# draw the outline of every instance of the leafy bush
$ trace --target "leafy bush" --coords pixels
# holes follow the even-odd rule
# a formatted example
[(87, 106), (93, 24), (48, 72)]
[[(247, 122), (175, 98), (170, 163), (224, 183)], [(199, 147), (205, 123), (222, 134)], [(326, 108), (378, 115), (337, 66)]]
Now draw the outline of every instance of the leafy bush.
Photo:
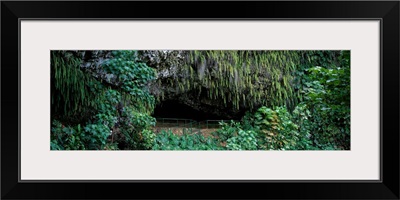
[(250, 130), (246, 131), (239, 129), (238, 134), (228, 139), (227, 142), (226, 148), (229, 150), (257, 150), (258, 145), (257, 142), (256, 134), (255, 132)]
[[(103, 70), (114, 80), (108, 80), (108, 83), (102, 83), (93, 78), (87, 78), (85, 84), (92, 95), (96, 93), (96, 97), (92, 98), (90, 104), (92, 109), (89, 113), (94, 113), (87, 120), (76, 125), (72, 126), (62, 127), (61, 122), (54, 121), (52, 131), (51, 148), (59, 150), (86, 149), (149, 149), (153, 144), (154, 135), (149, 132), (148, 128), (155, 125), (155, 118), (150, 116), (154, 109), (155, 99), (150, 94), (147, 88), (147, 84), (155, 78), (155, 71), (144, 63), (139, 61), (135, 51), (113, 51), (114, 57), (103, 64)], [(54, 67), (64, 67), (62, 62)], [(75, 66), (75, 71), (80, 69)], [(60, 87), (67, 84), (59, 84)], [(79, 107), (81, 105), (74, 105)], [(74, 64), (79, 65), (79, 63)]]
[(92, 150), (99, 149), (104, 149), (105, 145), (106, 145), (108, 136), (112, 133), (111, 132), (110, 128), (106, 125), (98, 123), (99, 124), (87, 124), (84, 129), (86, 134), (87, 139), (88, 137), (87, 144), (89, 147), (89, 149), (94, 149)]
[(282, 146), (282, 142), (277, 140), (280, 138), (279, 133), (282, 127), (281, 126), (281, 122), (276, 112), (273, 110), (264, 106), (263, 106), (256, 111), (253, 118), (254, 120), (254, 128), (258, 134), (259, 141), (261, 142), (260, 147), (262, 149), (278, 149)]
[(350, 149), (350, 74), (349, 59), (344, 59), (341, 67), (334, 67), (330, 69), (321, 67), (314, 67), (307, 70), (308, 75), (304, 77), (305, 83), (303, 88), (304, 98), (304, 102), (309, 109), (312, 116), (310, 120), (312, 124), (310, 128), (314, 144), (321, 149)]
[(86, 146), (87, 137), (83, 130), (82, 130), (80, 125), (73, 127), (63, 125), (62, 123), (54, 119), (52, 123), (53, 125), (51, 129), (52, 134), (51, 135), (51, 142), (50, 146), (51, 150), (84, 150), (88, 148), (87, 144)]
[(239, 122), (235, 122), (232, 120), (229, 124), (224, 122), (223, 121), (219, 122), (219, 124), (221, 128), (217, 130), (214, 134), (219, 140), (223, 142), (236, 135), (237, 135), (238, 130), (241, 128), (241, 124)]
[(169, 130), (167, 131), (163, 130), (156, 135), (156, 141), (152, 149), (155, 150), (222, 150), (224, 149), (219, 142), (219, 141), (212, 137), (205, 137), (200, 134), (194, 134), (190, 135), (188, 134), (179, 136), (174, 134)]
[[(247, 113), (242, 122), (247, 127), (246, 129), (253, 131), (257, 133), (258, 149), (267, 150), (299, 150), (312, 149), (311, 142), (309, 136), (309, 132), (307, 132), (307, 127), (303, 126), (301, 127), (296, 123), (296, 119), (289, 113), (285, 107), (277, 107), (273, 109), (262, 106), (255, 112), (253, 116)], [(302, 111), (298, 108), (296, 108), (294, 113), (298, 113)]]
[(137, 110), (141, 112), (149, 113), (154, 109), (155, 99), (148, 91), (146, 87), (149, 82), (155, 79), (156, 75), (156, 71), (152, 68), (148, 67), (145, 63), (138, 60), (136, 51), (113, 51), (114, 59), (110, 59), (109, 61), (104, 64), (103, 69), (115, 78), (114, 82), (123, 90), (129, 94), (128, 98), (131, 102), (133, 107)]
[(143, 141), (143, 145), (145, 149), (150, 149), (154, 146), (156, 141), (156, 137), (155, 133), (150, 130), (144, 130), (142, 131)]
[(308, 109), (306, 104), (302, 103), (298, 105), (297, 105), (295, 109), (292, 114), (292, 119), (294, 123), (298, 126), (299, 140), (297, 143), (297, 148), (300, 150), (313, 150), (317, 149), (317, 148), (313, 146), (313, 143), (311, 139), (311, 130), (312, 124), (310, 120), (312, 116), (311, 115), (310, 111)]

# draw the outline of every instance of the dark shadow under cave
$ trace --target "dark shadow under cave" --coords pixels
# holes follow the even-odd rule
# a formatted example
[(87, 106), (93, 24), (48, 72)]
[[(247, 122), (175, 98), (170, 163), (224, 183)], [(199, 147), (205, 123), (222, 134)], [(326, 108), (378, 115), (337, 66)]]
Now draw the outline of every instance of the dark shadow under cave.
[(197, 110), (187, 105), (181, 103), (177, 101), (169, 100), (168, 101), (164, 101), (158, 104), (155, 108), (153, 116), (156, 118), (172, 118), (187, 119), (191, 119), (196, 121), (213, 120), (230, 120), (225, 117), (212, 114)]

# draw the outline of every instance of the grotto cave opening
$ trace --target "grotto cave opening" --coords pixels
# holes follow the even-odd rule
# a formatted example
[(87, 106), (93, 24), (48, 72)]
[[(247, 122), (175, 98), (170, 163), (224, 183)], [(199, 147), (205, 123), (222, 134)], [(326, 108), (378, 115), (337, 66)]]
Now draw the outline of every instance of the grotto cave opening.
[[(152, 116), (156, 118), (171, 118), (184, 119), (188, 119), (196, 121), (215, 120), (234, 120), (236, 121), (241, 120), (245, 113), (245, 110), (242, 111), (233, 115), (231, 114), (230, 110), (231, 108), (222, 109), (222, 111), (213, 113), (209, 112), (211, 108), (205, 109), (196, 109), (190, 106), (178, 101), (174, 100), (167, 100), (161, 102), (157, 104), (155, 108)], [(221, 108), (214, 108), (214, 110), (221, 110)]]
[(153, 117), (158, 118), (170, 118), (185, 119), (189, 119), (197, 121), (211, 120), (215, 120), (226, 119), (222, 116), (221, 116), (209, 113), (194, 109), (194, 108), (184, 104), (177, 101), (169, 100), (160, 103), (155, 107)]

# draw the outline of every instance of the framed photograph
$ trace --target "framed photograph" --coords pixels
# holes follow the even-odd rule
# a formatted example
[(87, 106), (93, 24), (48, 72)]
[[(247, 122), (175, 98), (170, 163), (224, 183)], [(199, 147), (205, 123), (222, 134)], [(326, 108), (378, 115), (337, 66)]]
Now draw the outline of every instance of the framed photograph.
[(232, 1), (157, 1), (88, 1), (84, 2), (74, 1), (1, 1), (2, 52), (1, 56), (2, 88), (1, 159), (1, 199), (123, 199), (219, 198), (304, 199), (399, 199), (399, 1), (256, 1), (252, 2)]

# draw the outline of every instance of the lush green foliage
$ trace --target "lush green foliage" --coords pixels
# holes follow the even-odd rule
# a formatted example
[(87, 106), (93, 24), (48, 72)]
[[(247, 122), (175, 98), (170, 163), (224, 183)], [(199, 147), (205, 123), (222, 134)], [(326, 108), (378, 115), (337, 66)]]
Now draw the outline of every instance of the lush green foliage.
[[(273, 110), (264, 106), (257, 110), (254, 114), (247, 113), (240, 123), (238, 122), (232, 122), (229, 124), (221, 123), (221, 128), (214, 133), (222, 140), (226, 140), (231, 145), (227, 145), (228, 149), (243, 150), (305, 150), (314, 149), (311, 144), (310, 135), (304, 127), (298, 125), (294, 122), (297, 118), (293, 116), (283, 107), (277, 107)], [(300, 110), (296, 108), (295, 113), (302, 113), (298, 115), (305, 115)]]
[(342, 58), (339, 66), (333, 65), (329, 68), (321, 67), (313, 67), (306, 69), (303, 78), (303, 89), (304, 97), (303, 101), (299, 106), (308, 109), (311, 116), (309, 119), (309, 124), (306, 125), (312, 136), (314, 144), (321, 149), (350, 149), (350, 57), (349, 52), (344, 51), (341, 56)]
[[(208, 99), (221, 100), (221, 106), (234, 110), (238, 110), (250, 107), (253, 111), (263, 105), (270, 107), (285, 105), (294, 108), (302, 94), (300, 93), (301, 81), (298, 77), (298, 73), (312, 66), (323, 66), (337, 62), (340, 51), (261, 51), (235, 50), (196, 50), (194, 51), (186, 51), (179, 56), (183, 57), (180, 61), (174, 60), (169, 67), (179, 65), (183, 66), (175, 70), (175, 75), (168, 79), (157, 79), (158, 84), (179, 90), (183, 93), (189, 92), (194, 93), (198, 93), (198, 96), (207, 96)], [(159, 97), (164, 98), (164, 92), (160, 91)], [(169, 54), (177, 53), (173, 51)]]
[(66, 127), (63, 125), (58, 121), (53, 121), (51, 132), (52, 132), (51, 149), (62, 150), (77, 150), (82, 149), (82, 150), (86, 149), (85, 144), (86, 140), (88, 139), (84, 133), (83, 129), (79, 125), (75, 127)]
[[(135, 59), (136, 52), (132, 51), (113, 51), (113, 57), (101, 67), (109, 76), (114, 78), (115, 86), (111, 87), (108, 83), (104, 83), (89, 75), (79, 69), (80, 62), (76, 62), (72, 65), (55, 64), (52, 66), (56, 77), (56, 82), (61, 91), (73, 91), (69, 93), (73, 93), (78, 89), (69, 88), (70, 85), (62, 82), (68, 82), (69, 78), (63, 79), (59, 79), (57, 74), (60, 68), (72, 68), (78, 74), (84, 74), (89, 77), (85, 83), (84, 89), (88, 88), (88, 93), (93, 94), (92, 98), (88, 99), (91, 110), (91, 114), (86, 121), (81, 120), (75, 125), (70, 125), (62, 124), (57, 118), (57, 114), (53, 122), (51, 146), (52, 149), (64, 149), (68, 150), (85, 149), (141, 149), (145, 148), (149, 149), (152, 145), (151, 141), (154, 137), (146, 130), (151, 126), (155, 126), (155, 119), (150, 116), (154, 108), (155, 101), (146, 88), (146, 84), (155, 78), (155, 71), (139, 61)], [(61, 93), (53, 93), (53, 97), (58, 99), (65, 96)], [(58, 104), (55, 104), (55, 113), (60, 112), (57, 108)], [(66, 110), (76, 107), (67, 106)], [(78, 107), (85, 106), (80, 104), (74, 105)], [(74, 75), (66, 74), (65, 77)], [(62, 56), (63, 54), (59, 52), (57, 53)], [(63, 58), (53, 58), (57, 60)], [(56, 57), (56, 53), (52, 54)]]
[(69, 123), (75, 123), (84, 119), (93, 114), (92, 110), (96, 106), (95, 97), (96, 96), (95, 92), (88, 91), (89, 87), (94, 87), (99, 83), (83, 70), (80, 69), (81, 59), (75, 56), (71, 52), (59, 51), (52, 51), (51, 54), (51, 99), (52, 115)]
[(200, 134), (187, 134), (180, 136), (175, 134), (170, 131), (164, 131), (164, 130), (156, 135), (155, 143), (152, 150), (222, 150), (223, 148), (215, 138), (211, 137), (206, 137)]
[(262, 107), (258, 109), (254, 116), (255, 129), (261, 134), (262, 138), (266, 143), (266, 149), (280, 150), (283, 149), (297, 149), (297, 142), (299, 139), (299, 133), (297, 132), (298, 126), (291, 121), (291, 116), (284, 107), (278, 107), (274, 110), (266, 107)]
[[(81, 67), (82, 61), (75, 54), (64, 51), (51, 51), (52, 81), (52, 123), (50, 148), (54, 150), (116, 150), (120, 149), (137, 150), (327, 150), (350, 149), (350, 51), (325, 52), (321, 51), (301, 51), (297, 52), (275, 51), (192, 51), (180, 72), (189, 76), (176, 76), (170, 83), (169, 87), (176, 87), (183, 91), (200, 92), (205, 90), (209, 99), (220, 99), (231, 109), (250, 108), (241, 121), (221, 122), (220, 128), (210, 135), (205, 136), (201, 132), (177, 134), (167, 130), (155, 133), (152, 127), (156, 125), (156, 120), (152, 115), (156, 102), (148, 89), (149, 83), (156, 81), (156, 70), (147, 66), (147, 64), (138, 59), (138, 53), (134, 51), (113, 51), (112, 57), (95, 70), (102, 72), (97, 76), (88, 69)], [(204, 65), (213, 65), (208, 70), (204, 71)], [(268, 84), (261, 86), (261, 82)]]
[(231, 123), (220, 122), (220, 124), (221, 128), (219, 129), (213, 134), (215, 138), (219, 141), (219, 143), (223, 145), (225, 149), (230, 150), (257, 150), (259, 143), (258, 145), (257, 138), (257, 134), (255, 131), (251, 130), (243, 130), (241, 123), (233, 121), (229, 122)]
[(149, 82), (155, 79), (156, 75), (155, 70), (149, 67), (144, 63), (138, 60), (137, 59), (135, 51), (113, 51), (115, 58), (108, 61), (103, 67), (106, 72), (114, 76), (115, 78), (116, 85), (122, 89), (123, 91), (129, 93), (124, 97), (128, 99), (130, 104), (137, 110), (141, 112), (151, 113), (154, 108), (155, 99), (148, 91), (146, 87)]
[(221, 142), (224, 141), (228, 140), (230, 138), (235, 136), (241, 128), (241, 124), (232, 120), (229, 124), (224, 122), (220, 122), (219, 125), (220, 125), (220, 129), (218, 129), (215, 133), (215, 134), (219, 139)]
[(257, 146), (258, 146), (255, 132), (251, 130), (246, 131), (239, 129), (237, 135), (232, 137), (227, 140), (226, 148), (229, 150), (257, 150)]

